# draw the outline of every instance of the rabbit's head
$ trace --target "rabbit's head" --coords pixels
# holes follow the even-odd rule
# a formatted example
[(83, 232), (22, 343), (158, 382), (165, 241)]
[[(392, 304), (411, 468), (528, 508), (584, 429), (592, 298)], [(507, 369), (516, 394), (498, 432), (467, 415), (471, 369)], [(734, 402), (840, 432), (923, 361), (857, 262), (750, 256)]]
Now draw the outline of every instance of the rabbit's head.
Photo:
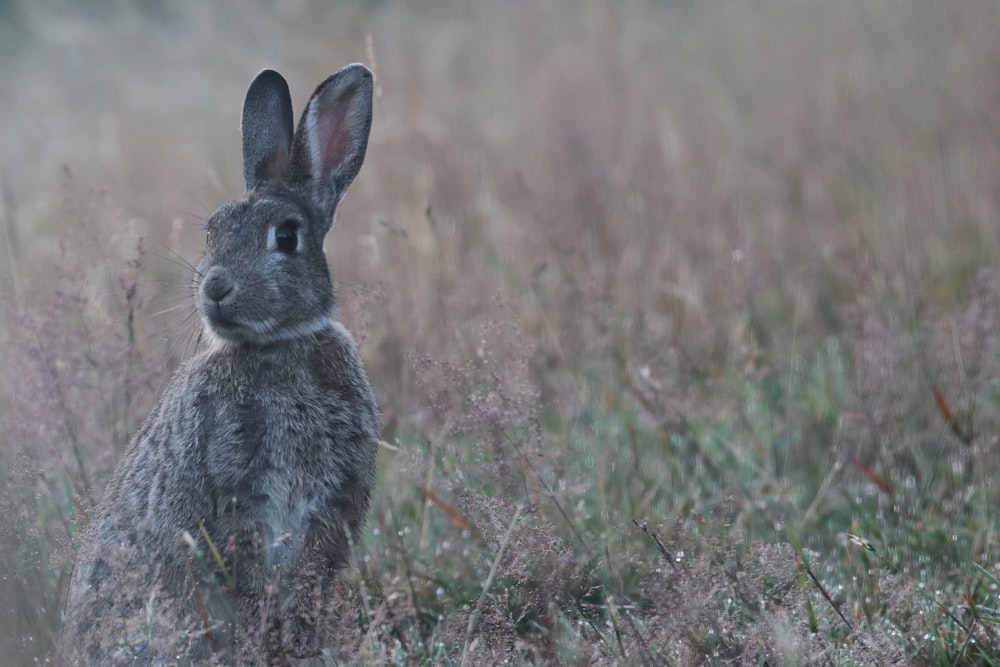
[(286, 81), (275, 70), (263, 70), (250, 84), (243, 107), (241, 125), (246, 193), (242, 198), (224, 204), (208, 219), (206, 249), (195, 275), (196, 305), (210, 338), (221, 344), (264, 344), (311, 334), (330, 326), (335, 304), (331, 280), (323, 247), (324, 237), (332, 226), (336, 207), (363, 164), (372, 119), (372, 73), (362, 65), (355, 64), (343, 68), (321, 84), (310, 98), (294, 135), (291, 99)]

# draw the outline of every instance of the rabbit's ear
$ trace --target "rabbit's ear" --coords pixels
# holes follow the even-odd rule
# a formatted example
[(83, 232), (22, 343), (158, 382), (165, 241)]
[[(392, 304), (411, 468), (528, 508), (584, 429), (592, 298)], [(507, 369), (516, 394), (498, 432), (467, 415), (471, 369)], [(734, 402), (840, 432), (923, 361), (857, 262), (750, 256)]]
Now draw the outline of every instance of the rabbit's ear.
[(364, 160), (372, 118), (373, 81), (371, 72), (363, 65), (353, 64), (342, 69), (320, 84), (310, 99), (300, 121), (293, 148), (290, 181), (308, 185), (328, 225), (332, 224), (334, 210), (361, 167)]
[(242, 111), (241, 128), (243, 146), (244, 174), (247, 191), (251, 190), (266, 182), (282, 183), (287, 176), (293, 135), (293, 120), (291, 100), (287, 83), (279, 73), (273, 70), (265, 69), (256, 76), (248, 88)]

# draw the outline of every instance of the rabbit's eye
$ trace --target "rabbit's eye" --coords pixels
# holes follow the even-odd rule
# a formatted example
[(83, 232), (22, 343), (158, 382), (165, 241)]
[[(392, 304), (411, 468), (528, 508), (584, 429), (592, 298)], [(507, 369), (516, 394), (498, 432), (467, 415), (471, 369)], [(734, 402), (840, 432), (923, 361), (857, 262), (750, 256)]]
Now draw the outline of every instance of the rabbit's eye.
[(294, 253), (298, 247), (298, 224), (292, 220), (286, 220), (274, 228), (274, 247), (280, 251), (286, 253)]

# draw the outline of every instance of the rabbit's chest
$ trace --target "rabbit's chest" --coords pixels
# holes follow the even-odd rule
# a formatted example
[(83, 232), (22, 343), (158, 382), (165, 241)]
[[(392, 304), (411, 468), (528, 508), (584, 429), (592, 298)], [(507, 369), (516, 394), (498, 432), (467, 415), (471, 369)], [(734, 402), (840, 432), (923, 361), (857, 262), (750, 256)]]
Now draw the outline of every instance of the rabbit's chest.
[(311, 518), (316, 514), (318, 507), (316, 494), (292, 493), (284, 496), (278, 494), (270, 495), (258, 509), (258, 526), (261, 533), (264, 560), (268, 566), (277, 566), (296, 559), (297, 555), (305, 547), (307, 531)]
[(257, 534), (256, 540), (262, 560), (269, 566), (277, 566), (294, 559), (305, 546), (309, 527), (322, 511), (330, 496), (339, 487), (341, 475), (333, 455), (335, 441), (327, 421), (336, 410), (323, 409), (321, 405), (307, 403), (292, 392), (284, 392), (279, 395), (260, 394), (220, 415), (215, 428), (220, 440), (209, 444), (209, 466), (221, 473), (216, 479), (217, 507), (223, 507), (220, 519), (226, 525), (232, 516), (234, 532), (250, 531)]

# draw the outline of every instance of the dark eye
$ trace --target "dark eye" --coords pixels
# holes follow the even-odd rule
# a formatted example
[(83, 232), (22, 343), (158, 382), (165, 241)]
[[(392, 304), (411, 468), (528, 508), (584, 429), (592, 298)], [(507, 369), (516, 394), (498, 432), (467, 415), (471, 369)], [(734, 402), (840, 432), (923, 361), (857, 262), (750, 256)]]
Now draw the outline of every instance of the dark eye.
[(275, 230), (275, 244), (277, 249), (286, 253), (293, 253), (297, 250), (298, 244), (298, 225), (296, 221), (292, 220), (286, 220), (277, 226)]

